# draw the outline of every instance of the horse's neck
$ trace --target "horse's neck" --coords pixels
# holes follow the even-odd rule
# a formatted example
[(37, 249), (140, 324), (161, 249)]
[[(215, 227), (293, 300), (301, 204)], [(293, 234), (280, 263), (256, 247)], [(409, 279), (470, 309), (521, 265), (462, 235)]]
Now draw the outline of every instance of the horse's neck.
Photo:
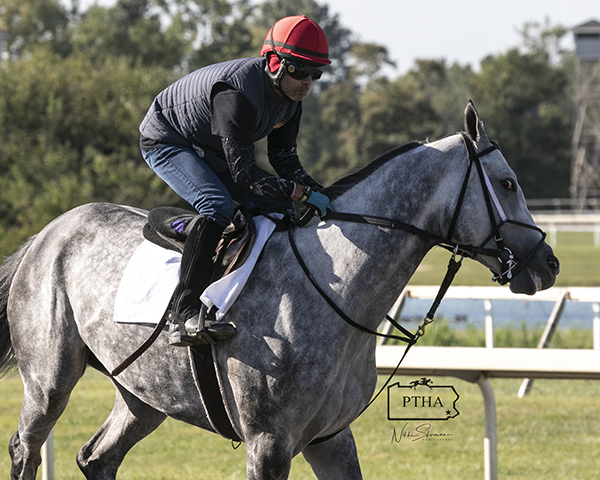
[(437, 224), (445, 222), (444, 214), (439, 210), (446, 207), (449, 201), (448, 192), (460, 188), (464, 167), (457, 164), (454, 157), (457, 153), (463, 153), (462, 143), (454, 136), (430, 144), (426, 144), (405, 153), (389, 161), (368, 177), (336, 199), (334, 206), (339, 210), (357, 212), (403, 220), (425, 229), (435, 229)]
[[(361, 323), (370, 322), (372, 327), (383, 317), (406, 285), (432, 244), (430, 240), (414, 234), (367, 225), (342, 222), (328, 222), (317, 227), (315, 231), (319, 241), (314, 243), (309, 240), (311, 236), (308, 231), (302, 235), (314, 248), (305, 250), (313, 269), (319, 270), (316, 277), (324, 280), (329, 292), (343, 310), (350, 311)], [(334, 201), (332, 206), (336, 211), (358, 213), (398, 219), (439, 235), (441, 223), (445, 222), (443, 211), (448, 209), (440, 203), (448, 201), (446, 163), (439, 159), (424, 158), (428, 151), (415, 151), (411, 158), (391, 161)]]

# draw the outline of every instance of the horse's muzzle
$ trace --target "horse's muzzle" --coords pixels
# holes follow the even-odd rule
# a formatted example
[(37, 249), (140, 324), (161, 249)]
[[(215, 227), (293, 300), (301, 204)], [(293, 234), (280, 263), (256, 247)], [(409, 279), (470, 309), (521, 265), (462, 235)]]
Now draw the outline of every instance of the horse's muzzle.
[(519, 273), (510, 281), (510, 288), (513, 293), (521, 293), (529, 295), (533, 295), (538, 291), (547, 289), (551, 287), (555, 284), (556, 278), (560, 270), (560, 263), (557, 257), (554, 255), (550, 246), (544, 243), (542, 246)]

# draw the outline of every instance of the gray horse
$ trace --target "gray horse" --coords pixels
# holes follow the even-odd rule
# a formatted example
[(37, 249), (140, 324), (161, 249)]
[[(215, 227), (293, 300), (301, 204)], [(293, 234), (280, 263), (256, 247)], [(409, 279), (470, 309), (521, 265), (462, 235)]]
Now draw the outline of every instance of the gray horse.
[[(17, 431), (10, 441), (11, 479), (34, 479), (41, 460), (40, 448), (66, 406), (69, 395), (89, 365), (109, 375), (118, 393), (113, 410), (105, 423), (77, 455), (78, 464), (87, 479), (114, 479), (126, 452), (170, 417), (214, 432), (201, 399), (189, 349), (168, 347), (165, 331), (143, 355), (115, 379), (109, 373), (148, 336), (152, 326), (113, 323), (114, 296), (128, 260), (141, 242), (146, 213), (132, 208), (107, 204), (90, 204), (74, 209), (57, 218), (5, 262), (0, 273), (0, 363), (4, 371), (17, 364), (26, 390)], [(533, 223), (514, 173), (487, 136), (471, 103), (465, 109), (466, 140), (459, 134), (383, 156), (358, 173), (345, 178), (328, 188), (334, 210), (396, 218), (429, 232), (431, 236), (360, 223), (315, 219), (303, 228), (293, 228), (291, 233), (299, 254), (327, 297), (356, 323), (375, 331), (437, 238), (446, 238), (452, 229), (451, 243), (486, 247), (493, 252), (500, 232), (505, 249), (527, 263), (509, 273), (511, 291), (529, 294), (553, 286), (559, 264)], [(215, 347), (225, 404), (235, 431), (247, 446), (247, 478), (252, 479), (288, 479), (292, 457), (302, 453), (319, 479), (359, 479), (361, 474), (350, 426), (370, 399), (376, 386), (375, 337), (344, 322), (317, 292), (300, 267), (286, 232), (273, 233), (245, 288), (226, 317), (237, 325), (237, 335)], [(486, 254), (483, 247), (473, 254), (474, 258), (500, 275), (507, 262)], [(475, 168), (468, 168), (467, 142), (474, 151), (486, 153), (479, 160), (489, 180), (482, 182)], [(312, 441), (335, 433), (340, 433), (318, 444)], [(457, 215), (457, 203), (463, 182), (465, 186)], [(494, 225), (503, 225), (491, 236)]]

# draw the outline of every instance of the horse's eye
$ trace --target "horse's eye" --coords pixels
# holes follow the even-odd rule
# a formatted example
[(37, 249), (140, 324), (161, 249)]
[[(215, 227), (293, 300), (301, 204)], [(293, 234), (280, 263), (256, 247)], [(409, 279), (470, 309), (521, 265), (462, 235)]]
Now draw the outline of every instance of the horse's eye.
[(511, 191), (515, 191), (517, 190), (516, 183), (511, 179), (506, 179), (501, 181), (501, 184), (504, 189)]

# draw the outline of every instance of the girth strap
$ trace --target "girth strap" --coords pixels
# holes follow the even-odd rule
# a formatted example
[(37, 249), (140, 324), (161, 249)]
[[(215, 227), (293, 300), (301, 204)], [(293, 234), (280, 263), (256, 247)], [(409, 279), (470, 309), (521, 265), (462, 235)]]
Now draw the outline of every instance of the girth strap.
[(212, 353), (212, 346), (208, 345), (197, 345), (190, 348), (192, 352), (202, 399), (207, 411), (210, 422), (220, 435), (235, 442), (240, 442), (242, 441), (235, 431), (230, 420), (224, 404), (224, 399), (218, 381)]

